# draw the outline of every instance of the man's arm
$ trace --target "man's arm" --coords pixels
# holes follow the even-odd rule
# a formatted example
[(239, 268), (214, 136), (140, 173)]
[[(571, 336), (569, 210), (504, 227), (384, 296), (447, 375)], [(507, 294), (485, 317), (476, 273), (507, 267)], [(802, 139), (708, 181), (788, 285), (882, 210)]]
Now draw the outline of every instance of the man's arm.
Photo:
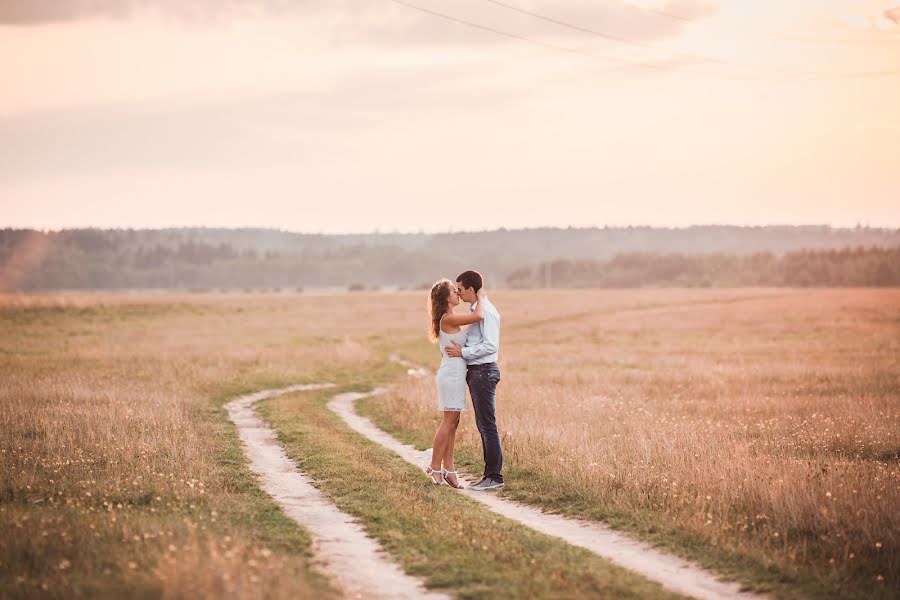
[(497, 352), (499, 344), (500, 332), (500, 326), (499, 319), (493, 314), (486, 312), (482, 324), (482, 341), (476, 344), (463, 346), (461, 349), (461, 354), (464, 359), (469, 360), (475, 359), (492, 354)]

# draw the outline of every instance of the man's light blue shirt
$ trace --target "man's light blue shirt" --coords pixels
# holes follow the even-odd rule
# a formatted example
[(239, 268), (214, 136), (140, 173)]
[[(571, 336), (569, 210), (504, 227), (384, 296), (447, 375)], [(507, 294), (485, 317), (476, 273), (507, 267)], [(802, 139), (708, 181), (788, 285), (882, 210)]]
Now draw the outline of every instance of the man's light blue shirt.
[[(466, 342), (460, 352), (468, 365), (492, 363), (498, 361), (500, 342), (500, 315), (495, 306), (485, 296), (482, 301), (484, 305), (484, 319), (470, 325), (467, 330)], [(470, 312), (474, 312), (477, 306), (477, 302), (470, 307)]]

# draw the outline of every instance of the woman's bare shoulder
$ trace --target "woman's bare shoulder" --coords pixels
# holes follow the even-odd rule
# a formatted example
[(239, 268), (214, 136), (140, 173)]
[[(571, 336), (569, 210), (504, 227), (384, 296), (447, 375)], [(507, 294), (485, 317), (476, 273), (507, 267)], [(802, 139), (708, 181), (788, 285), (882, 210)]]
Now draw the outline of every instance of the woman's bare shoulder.
[(457, 325), (449, 325), (450, 329), (449, 331), (444, 321), (444, 317), (455, 314), (455, 313), (450, 312), (441, 317), (440, 326), (441, 331), (449, 335), (457, 333), (461, 331), (461, 327)]

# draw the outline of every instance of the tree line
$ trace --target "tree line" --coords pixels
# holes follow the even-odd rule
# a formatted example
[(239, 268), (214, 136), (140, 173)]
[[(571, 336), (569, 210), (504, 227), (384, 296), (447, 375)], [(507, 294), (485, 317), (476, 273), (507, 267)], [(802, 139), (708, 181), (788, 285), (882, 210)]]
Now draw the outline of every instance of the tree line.
[(692, 287), (731, 287), (754, 286), (795, 287), (867, 287), (900, 286), (900, 248), (857, 247), (834, 250), (809, 250), (790, 252), (780, 256), (768, 251), (744, 256), (719, 253), (697, 255), (645, 253), (620, 254), (609, 260), (555, 260), (515, 270), (507, 278), (507, 285), (520, 288), (551, 287), (594, 287), (623, 288), (653, 286)]
[(0, 229), (0, 291), (155, 289), (291, 289), (333, 286), (364, 288), (379, 286), (424, 287), (440, 277), (451, 277), (468, 268), (478, 268), (490, 282), (519, 287), (561, 287), (584, 286), (623, 287), (654, 285), (676, 286), (809, 285), (898, 285), (900, 231), (868, 228), (836, 229), (817, 227), (746, 227), (706, 226), (682, 229), (614, 228), (508, 230), (431, 234), (319, 235), (260, 229), (68, 230), (50, 232), (22, 229)]

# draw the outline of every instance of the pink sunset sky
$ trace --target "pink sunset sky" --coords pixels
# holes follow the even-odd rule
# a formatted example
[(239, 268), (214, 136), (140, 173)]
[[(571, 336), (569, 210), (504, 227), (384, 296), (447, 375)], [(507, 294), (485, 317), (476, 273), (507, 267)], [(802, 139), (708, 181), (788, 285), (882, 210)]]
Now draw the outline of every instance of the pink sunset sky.
[(502, 0), (204, 1), (24, 0), (0, 3), (0, 227), (146, 227), (179, 226), (271, 227), (310, 232), (429, 231), (547, 226), (737, 224), (820, 224), (900, 227), (900, 4), (892, 0)]

